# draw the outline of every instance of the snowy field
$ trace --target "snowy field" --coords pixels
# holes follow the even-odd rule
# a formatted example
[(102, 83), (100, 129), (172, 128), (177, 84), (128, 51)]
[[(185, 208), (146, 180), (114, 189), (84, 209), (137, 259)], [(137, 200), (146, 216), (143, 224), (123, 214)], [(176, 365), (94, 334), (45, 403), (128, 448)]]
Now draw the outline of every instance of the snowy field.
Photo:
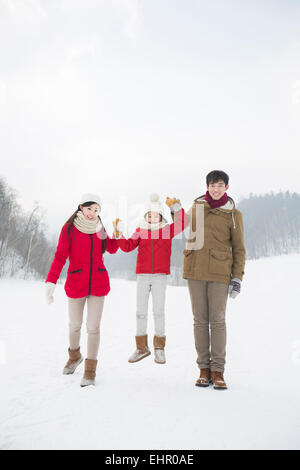
[[(0, 449), (262, 449), (300, 449), (300, 310), (299, 305), (300, 283), (300, 255), (289, 255), (248, 262), (241, 295), (236, 300), (228, 299), (227, 320), (228, 344), (225, 376), (229, 389), (225, 391), (195, 387), (194, 382), (198, 375), (193, 339), (193, 322), (187, 287), (167, 287), (166, 321), (167, 327), (167, 365), (154, 364), (153, 355), (136, 364), (126, 362), (134, 347), (135, 321), (135, 282), (111, 279), (111, 294), (106, 298), (101, 327), (101, 342), (96, 386), (82, 389), (79, 384), (83, 368), (83, 363), (73, 376), (62, 376), (61, 371), (67, 359), (68, 333), (67, 302), (62, 283), (55, 291), (55, 301), (51, 306), (45, 303), (44, 284), (38, 281), (1, 280), (0, 378), (1, 390), (0, 417)], [(149, 325), (151, 348), (153, 327), (150, 300), (149, 307)], [(86, 352), (86, 331), (85, 324), (82, 333), (82, 351)]]

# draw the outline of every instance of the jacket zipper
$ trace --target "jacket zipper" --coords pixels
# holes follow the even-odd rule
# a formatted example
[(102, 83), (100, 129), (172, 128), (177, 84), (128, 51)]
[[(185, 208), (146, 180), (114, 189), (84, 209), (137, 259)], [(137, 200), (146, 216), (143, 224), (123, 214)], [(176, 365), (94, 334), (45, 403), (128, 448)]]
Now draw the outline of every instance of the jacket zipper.
[(151, 234), (151, 256), (152, 260), (151, 263), (151, 267), (152, 271), (151, 271), (153, 274), (153, 243), (152, 232)]
[(93, 259), (92, 261), (93, 251), (93, 237), (91, 233), (90, 235), (91, 243), (90, 260), (90, 269), (89, 284), (89, 288), (88, 295), (90, 295), (91, 289), (92, 273)]

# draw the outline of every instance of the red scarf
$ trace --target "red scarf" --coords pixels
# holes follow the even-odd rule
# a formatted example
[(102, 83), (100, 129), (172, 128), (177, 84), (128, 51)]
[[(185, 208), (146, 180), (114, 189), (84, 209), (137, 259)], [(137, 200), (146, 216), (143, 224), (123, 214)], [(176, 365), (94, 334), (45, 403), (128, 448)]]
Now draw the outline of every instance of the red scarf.
[(210, 196), (209, 191), (207, 191), (204, 198), (210, 205), (212, 209), (222, 206), (227, 203), (228, 199), (228, 196), (226, 192), (224, 194), (221, 199), (217, 200), (215, 200)]

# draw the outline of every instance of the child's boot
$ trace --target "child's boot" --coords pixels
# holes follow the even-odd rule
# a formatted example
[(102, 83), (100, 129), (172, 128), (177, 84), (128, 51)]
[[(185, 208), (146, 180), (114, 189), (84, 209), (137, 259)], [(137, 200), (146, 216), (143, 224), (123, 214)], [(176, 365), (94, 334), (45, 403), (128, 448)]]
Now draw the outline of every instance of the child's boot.
[(154, 348), (154, 359), (156, 363), (161, 364), (167, 363), (166, 362), (165, 354), (164, 347), (165, 349), (166, 338), (165, 336), (161, 337), (155, 335), (153, 340)]
[(72, 349), (68, 348), (69, 358), (63, 370), (63, 374), (65, 375), (69, 375), (74, 373), (79, 364), (83, 361), (83, 358), (80, 351), (80, 347), (75, 350), (70, 350)]
[(98, 361), (96, 360), (89, 359), (85, 359), (85, 367), (84, 374), (81, 380), (80, 386), (83, 387), (91, 385), (95, 385), (95, 380), (97, 364)]
[(142, 336), (137, 336), (135, 337), (136, 343), (136, 349), (133, 354), (129, 357), (128, 362), (133, 363), (137, 362), (150, 355), (151, 353), (148, 347), (147, 336), (148, 335), (144, 335)]

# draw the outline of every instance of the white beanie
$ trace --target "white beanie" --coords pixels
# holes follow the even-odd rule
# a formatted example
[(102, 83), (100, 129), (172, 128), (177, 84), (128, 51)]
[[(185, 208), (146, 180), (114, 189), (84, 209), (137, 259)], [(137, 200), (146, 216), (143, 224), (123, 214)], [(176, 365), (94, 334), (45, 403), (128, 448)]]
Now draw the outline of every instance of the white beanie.
[(97, 194), (89, 193), (84, 193), (82, 196), (80, 201), (79, 204), (83, 204), (90, 201), (96, 203), (101, 207), (102, 202), (100, 198)]
[(164, 208), (163, 204), (159, 199), (159, 195), (155, 193), (152, 193), (149, 197), (149, 202), (148, 202), (146, 207), (147, 207), (146, 213), (149, 211), (156, 212), (160, 214), (164, 217)]

